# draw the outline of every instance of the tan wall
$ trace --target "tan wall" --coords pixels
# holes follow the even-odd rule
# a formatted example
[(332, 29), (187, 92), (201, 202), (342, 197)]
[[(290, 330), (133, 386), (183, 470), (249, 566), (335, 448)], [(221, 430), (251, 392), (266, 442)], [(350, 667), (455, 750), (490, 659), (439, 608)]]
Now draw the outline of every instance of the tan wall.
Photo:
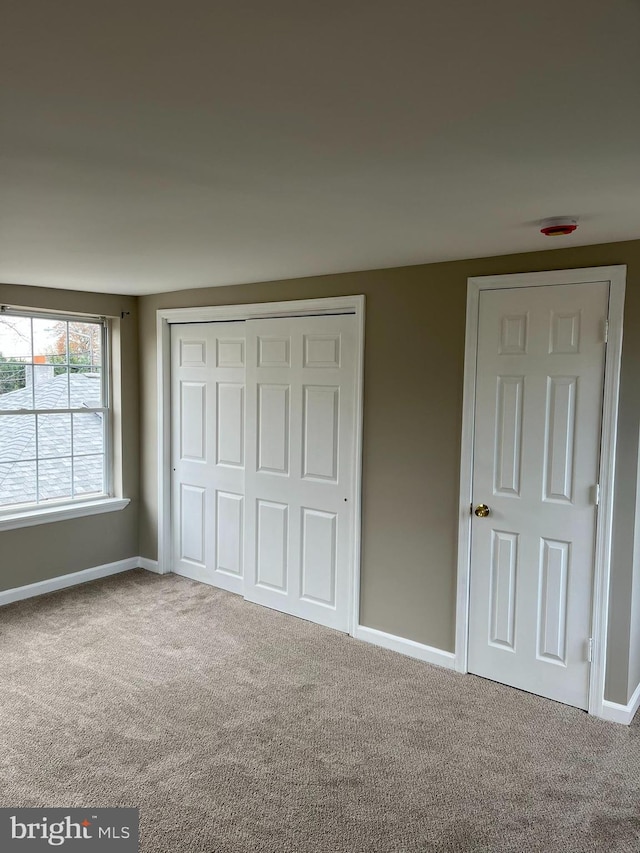
[[(154, 559), (157, 555), (156, 444), (156, 308), (272, 301), (364, 293), (367, 297), (365, 374), (362, 592), (361, 623), (449, 651), (454, 649), (455, 571), (466, 287), (469, 276), (617, 264), (628, 264), (628, 280), (618, 479), (618, 494), (623, 497), (635, 487), (640, 394), (637, 383), (640, 353), (635, 332), (640, 323), (640, 241), (588, 247), (221, 288), (208, 288), (155, 295), (140, 298), (141, 393), (141, 456), (142, 488), (140, 554)], [(611, 611), (611, 636), (607, 696), (617, 702), (627, 702), (628, 690), (632, 530), (623, 504), (616, 522)]]
[[(628, 267), (616, 497), (607, 697), (625, 703), (635, 686), (640, 649), (629, 648), (630, 638), (637, 645), (640, 635), (631, 623), (631, 600), (638, 601), (638, 576), (633, 587), (633, 539), (640, 416), (640, 334), (640, 241), (224, 288), (209, 288), (136, 298), (0, 284), (0, 304), (110, 315), (131, 311), (121, 326), (123, 369), (122, 406), (124, 494), (132, 499), (131, 506), (120, 512), (0, 533), (0, 590), (136, 555), (157, 557), (155, 319), (156, 308), (253, 302), (363, 293), (367, 296), (363, 508), (362, 623), (442, 649), (454, 650), (455, 566), (466, 280), (469, 276), (627, 263)], [(141, 370), (141, 431), (142, 499), (138, 507), (138, 377), (137, 306), (139, 310)]]
[(24, 585), (138, 555), (139, 440), (138, 419), (138, 380), (137, 299), (132, 297), (49, 289), (12, 285), (0, 285), (0, 303), (23, 307), (115, 316), (126, 310), (131, 314), (120, 322), (121, 353), (123, 365), (121, 391), (123, 494), (132, 501), (123, 511), (0, 532), (0, 590)]

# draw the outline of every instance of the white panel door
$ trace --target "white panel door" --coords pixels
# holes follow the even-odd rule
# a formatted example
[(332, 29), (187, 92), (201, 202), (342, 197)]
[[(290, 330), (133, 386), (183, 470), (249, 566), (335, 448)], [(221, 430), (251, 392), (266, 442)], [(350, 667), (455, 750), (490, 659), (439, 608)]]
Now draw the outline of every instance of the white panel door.
[[(476, 393), (470, 604), (469, 670), (479, 675), (587, 710), (589, 679), (588, 646), (591, 624), (596, 508), (605, 349), (605, 323), (608, 311), (608, 282), (481, 291), (480, 299)], [(489, 506), (489, 514), (483, 517), (479, 505)]]
[(238, 593), (243, 593), (244, 558), (245, 346), (245, 323), (204, 323), (171, 326), (172, 365), (172, 470), (173, 570), (177, 573)]
[(350, 578), (353, 562), (354, 503), (353, 499), (355, 352), (355, 316), (341, 316), (256, 320), (247, 321), (246, 581), (245, 596), (250, 600), (343, 631), (349, 631)]

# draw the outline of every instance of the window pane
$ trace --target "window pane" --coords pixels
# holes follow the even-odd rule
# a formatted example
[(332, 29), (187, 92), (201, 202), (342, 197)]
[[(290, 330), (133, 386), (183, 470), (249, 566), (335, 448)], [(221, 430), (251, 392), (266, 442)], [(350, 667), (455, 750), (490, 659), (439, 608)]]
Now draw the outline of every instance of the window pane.
[(67, 364), (67, 322), (63, 320), (33, 318), (33, 364)]
[(78, 365), (81, 369), (89, 371), (99, 369), (102, 364), (102, 350), (101, 325), (96, 323), (69, 322), (69, 362), (73, 365)]
[(34, 394), (35, 402), (34, 409), (54, 409), (58, 408), (65, 409), (69, 408), (68, 368), (51, 364), (34, 364), (33, 368), (34, 374)]
[(38, 415), (37, 421), (38, 429), (38, 455), (39, 459), (72, 456), (71, 429), (71, 414), (48, 414), (46, 415)]
[(0, 504), (9, 505), (36, 501), (36, 462), (17, 462), (10, 465), (0, 466), (4, 472), (0, 476)]
[(96, 369), (81, 367), (71, 366), (70, 385), (70, 408), (81, 408), (85, 407), (94, 408), (102, 406), (102, 388), (100, 372)]
[(31, 386), (32, 366), (16, 360), (9, 360), (0, 355), (0, 409), (19, 408), (25, 407), (26, 402), (31, 409), (32, 405), (30, 387)]
[(104, 462), (102, 454), (101, 456), (74, 457), (74, 488), (76, 496), (92, 494), (104, 494), (103, 473)]
[(38, 465), (38, 485), (40, 502), (71, 497), (71, 475), (72, 467), (70, 458), (41, 460)]
[(104, 452), (103, 414), (99, 413), (88, 412), (80, 414), (77, 413), (73, 414), (73, 456), (100, 454)]
[(0, 321), (0, 354), (6, 359), (30, 362), (32, 353), (31, 340), (31, 318), (1, 316)]
[(0, 461), (16, 463), (21, 459), (35, 459), (36, 454), (35, 443), (35, 431), (36, 427), (34, 415), (8, 415), (0, 417)]

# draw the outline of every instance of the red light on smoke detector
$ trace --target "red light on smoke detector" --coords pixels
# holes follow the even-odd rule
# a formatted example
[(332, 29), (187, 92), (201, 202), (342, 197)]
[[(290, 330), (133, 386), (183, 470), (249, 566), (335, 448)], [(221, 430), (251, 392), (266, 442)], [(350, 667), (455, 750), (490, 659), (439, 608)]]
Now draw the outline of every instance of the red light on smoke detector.
[(566, 218), (554, 218), (552, 219), (542, 220), (540, 231), (546, 236), (559, 236), (571, 234), (578, 228), (576, 219)]
[(547, 236), (552, 236), (567, 235), (571, 233), (577, 229), (577, 225), (559, 225), (555, 226), (546, 226), (541, 229), (541, 233)]

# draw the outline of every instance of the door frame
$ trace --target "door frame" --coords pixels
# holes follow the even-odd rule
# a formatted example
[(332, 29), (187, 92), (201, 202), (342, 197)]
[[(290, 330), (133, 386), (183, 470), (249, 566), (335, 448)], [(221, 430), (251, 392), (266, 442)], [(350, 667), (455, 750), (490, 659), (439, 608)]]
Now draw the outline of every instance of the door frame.
[(578, 284), (608, 281), (610, 286), (607, 342), (605, 366), (599, 476), (600, 490), (596, 527), (594, 578), (592, 605), (592, 657), (588, 703), (588, 713), (600, 717), (604, 716), (604, 699), (614, 496), (617, 431), (626, 270), (626, 265), (608, 266), (529, 273), (476, 277), (468, 278), (462, 424), (457, 576), (455, 658), (457, 671), (468, 673), (468, 661), (471, 555), (471, 507), (473, 481), (476, 373), (480, 292), (487, 290), (539, 286)]
[(316, 316), (335, 314), (354, 314), (356, 319), (354, 437), (353, 451), (354, 457), (353, 475), (354, 517), (352, 560), (350, 576), (349, 632), (352, 636), (359, 622), (360, 588), (362, 491), (362, 453), (364, 368), (365, 295), (344, 296), (287, 301), (165, 309), (158, 309), (156, 313), (157, 353), (157, 413), (158, 435), (157, 473), (158, 491), (158, 573), (163, 574), (171, 572), (172, 539), (171, 508), (171, 325), (181, 323), (226, 322), (259, 319)]

